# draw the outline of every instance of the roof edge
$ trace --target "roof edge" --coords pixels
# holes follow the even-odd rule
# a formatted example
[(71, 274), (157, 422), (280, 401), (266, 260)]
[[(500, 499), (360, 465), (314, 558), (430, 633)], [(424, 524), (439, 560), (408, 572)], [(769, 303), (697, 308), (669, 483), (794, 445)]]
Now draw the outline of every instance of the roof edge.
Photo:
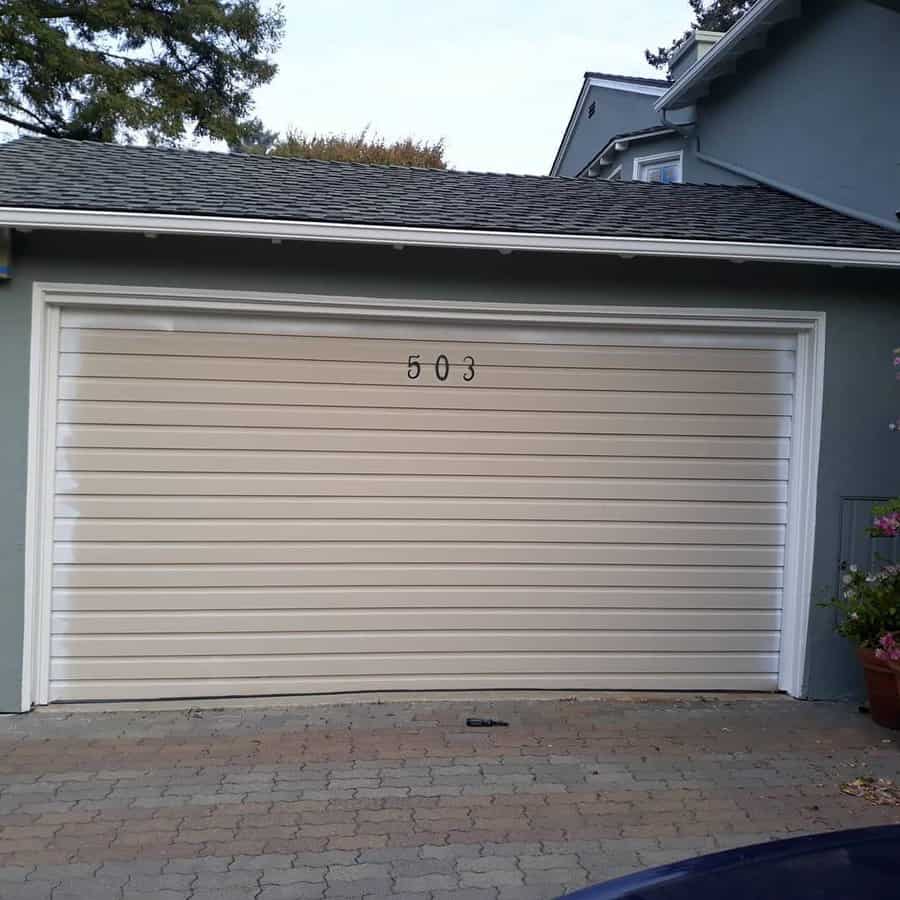
[(0, 207), (0, 225), (22, 229), (38, 229), (256, 238), (275, 241), (296, 240), (348, 243), (510, 251), (607, 254), (624, 257), (645, 256), (810, 264), (840, 267), (900, 268), (900, 250), (794, 244), (603, 236), (370, 225), (285, 220), (9, 207)]
[[(715, 69), (728, 54), (740, 54), (739, 47), (744, 38), (752, 35), (758, 30), (763, 30), (791, 16), (793, 10), (799, 10), (799, 0), (758, 0), (737, 23), (733, 25), (715, 45), (702, 57), (691, 66), (655, 104), (656, 111), (674, 108), (679, 108), (676, 104), (706, 77), (713, 78)], [(775, 14), (779, 7), (785, 7), (782, 14)], [(687, 100), (683, 105), (688, 105), (691, 100)]]
[(642, 141), (665, 136), (676, 132), (677, 128), (665, 126), (655, 126), (643, 130), (612, 136), (602, 148), (579, 172), (575, 177), (580, 177), (594, 166), (600, 163), (601, 158), (617, 143), (622, 142), (629, 144), (634, 141)]

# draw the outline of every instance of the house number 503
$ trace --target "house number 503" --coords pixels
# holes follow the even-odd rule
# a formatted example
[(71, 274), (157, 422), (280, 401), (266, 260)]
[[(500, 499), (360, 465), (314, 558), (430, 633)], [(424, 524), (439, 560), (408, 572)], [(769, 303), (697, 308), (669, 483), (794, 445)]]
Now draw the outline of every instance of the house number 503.
[[(457, 367), (459, 364), (452, 364), (446, 354), (438, 354), (433, 363), (433, 370), (435, 379), (440, 382), (444, 382), (448, 380), (452, 368)], [(410, 354), (408, 360), (407, 377), (412, 380), (418, 379), (422, 373), (421, 354)], [(468, 354), (463, 360), (461, 365), (463, 370), (462, 379), (465, 383), (474, 381), (476, 368), (475, 359)]]

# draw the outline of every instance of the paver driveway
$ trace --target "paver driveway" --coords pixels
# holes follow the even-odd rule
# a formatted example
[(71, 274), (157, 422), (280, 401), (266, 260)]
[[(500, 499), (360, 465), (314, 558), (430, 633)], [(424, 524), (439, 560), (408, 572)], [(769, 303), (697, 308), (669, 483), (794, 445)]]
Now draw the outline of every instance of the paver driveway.
[[(689, 855), (800, 832), (900, 821), (900, 809), (874, 806), (840, 793), (838, 784), (861, 774), (896, 777), (900, 760), (892, 734), (874, 726), (849, 705), (802, 703), (780, 698), (633, 696), (570, 700), (429, 701), (136, 712), (60, 708), (0, 720), (0, 898), (209, 900), (389, 896), (413, 898), (550, 898), (576, 886)], [(474, 714), (508, 720), (509, 728), (466, 729), (465, 717)]]

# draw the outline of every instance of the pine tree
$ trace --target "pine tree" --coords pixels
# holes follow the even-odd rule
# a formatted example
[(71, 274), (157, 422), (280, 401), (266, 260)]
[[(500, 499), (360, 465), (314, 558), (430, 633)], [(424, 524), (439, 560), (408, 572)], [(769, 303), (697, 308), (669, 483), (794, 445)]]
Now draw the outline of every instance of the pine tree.
[(237, 142), (260, 126), (251, 118), (253, 89), (273, 79), (276, 69), (269, 57), (279, 46), (285, 25), (281, 6), (264, 12), (260, 0), (1, 0), (0, 5), (0, 120), (24, 132), (99, 141), (130, 140), (141, 137), (152, 143), (176, 143), (190, 135)]

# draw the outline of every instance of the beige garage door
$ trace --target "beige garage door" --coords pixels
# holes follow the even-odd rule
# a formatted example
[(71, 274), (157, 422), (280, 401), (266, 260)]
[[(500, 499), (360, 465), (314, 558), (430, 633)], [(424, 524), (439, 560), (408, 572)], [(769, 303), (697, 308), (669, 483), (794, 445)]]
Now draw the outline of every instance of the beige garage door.
[(380, 689), (583, 688), (773, 689), (777, 681), (795, 342), (788, 336), (415, 323), (107, 311), (66, 311), (60, 336), (50, 698), (55, 700), (213, 696)]

